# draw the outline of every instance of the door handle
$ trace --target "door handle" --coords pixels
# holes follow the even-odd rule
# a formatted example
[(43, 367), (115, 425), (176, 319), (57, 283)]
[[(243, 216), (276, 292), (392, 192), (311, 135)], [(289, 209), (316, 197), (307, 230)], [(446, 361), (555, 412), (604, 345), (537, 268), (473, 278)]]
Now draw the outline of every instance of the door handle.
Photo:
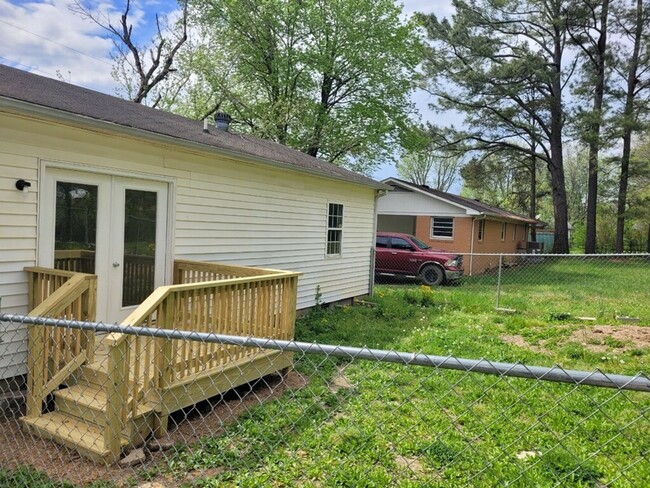
[(113, 261), (112, 265), (115, 269), (116, 268), (120, 266), (120, 263), (118, 262), (114, 262)]

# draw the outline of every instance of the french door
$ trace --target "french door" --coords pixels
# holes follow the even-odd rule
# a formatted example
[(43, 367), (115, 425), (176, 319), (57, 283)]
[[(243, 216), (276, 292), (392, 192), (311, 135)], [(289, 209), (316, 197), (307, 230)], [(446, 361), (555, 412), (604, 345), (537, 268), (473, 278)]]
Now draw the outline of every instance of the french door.
[(168, 183), (57, 168), (46, 168), (41, 188), (39, 234), (39, 264), (53, 268), (97, 274), (98, 278), (97, 303), (97, 319), (106, 322), (120, 322), (157, 287), (165, 284), (168, 273), (167, 258), (168, 236), (167, 227)]

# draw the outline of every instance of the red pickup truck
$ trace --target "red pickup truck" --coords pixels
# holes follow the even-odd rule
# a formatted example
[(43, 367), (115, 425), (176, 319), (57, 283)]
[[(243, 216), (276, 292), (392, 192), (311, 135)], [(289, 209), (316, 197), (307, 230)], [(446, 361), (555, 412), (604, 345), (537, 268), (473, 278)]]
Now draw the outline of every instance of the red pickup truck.
[(388, 232), (378, 232), (376, 236), (375, 274), (395, 274), (419, 277), (423, 284), (431, 286), (454, 282), (461, 279), (463, 275), (462, 256), (439, 249), (434, 249), (413, 236), (408, 234)]

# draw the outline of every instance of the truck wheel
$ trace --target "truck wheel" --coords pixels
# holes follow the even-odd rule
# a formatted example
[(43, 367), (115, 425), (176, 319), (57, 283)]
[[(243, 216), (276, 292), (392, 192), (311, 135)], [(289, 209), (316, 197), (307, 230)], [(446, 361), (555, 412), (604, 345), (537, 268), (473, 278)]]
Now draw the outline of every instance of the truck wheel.
[(430, 286), (435, 286), (439, 285), (443, 282), (444, 278), (444, 273), (442, 269), (435, 265), (425, 265), (420, 272), (420, 278), (423, 284)]

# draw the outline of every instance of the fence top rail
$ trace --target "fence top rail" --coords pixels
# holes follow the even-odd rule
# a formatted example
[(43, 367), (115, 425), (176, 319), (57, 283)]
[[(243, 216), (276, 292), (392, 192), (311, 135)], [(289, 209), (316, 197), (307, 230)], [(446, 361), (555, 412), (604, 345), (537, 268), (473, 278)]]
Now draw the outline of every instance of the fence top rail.
[(593, 254), (573, 254), (535, 253), (467, 253), (459, 252), (458, 254), (469, 256), (484, 256), (497, 257), (502, 256), (506, 257), (531, 258), (538, 258), (542, 257), (547, 258), (580, 258), (587, 259), (610, 258), (650, 258), (650, 253), (623, 253)]
[(496, 362), (485, 359), (467, 359), (450, 356), (441, 356), (385, 350), (313, 343), (195, 332), (88, 322), (84, 322), (9, 314), (0, 314), (0, 321), (49, 326), (111, 333), (196, 341), (304, 353), (396, 363), (406, 365), (414, 365), (478, 373), (564, 383), (637, 391), (650, 393), (650, 379), (641, 371), (635, 376), (604, 373), (598, 370), (590, 371), (569, 370), (557, 365), (552, 367), (530, 366), (520, 363), (510, 363)]

